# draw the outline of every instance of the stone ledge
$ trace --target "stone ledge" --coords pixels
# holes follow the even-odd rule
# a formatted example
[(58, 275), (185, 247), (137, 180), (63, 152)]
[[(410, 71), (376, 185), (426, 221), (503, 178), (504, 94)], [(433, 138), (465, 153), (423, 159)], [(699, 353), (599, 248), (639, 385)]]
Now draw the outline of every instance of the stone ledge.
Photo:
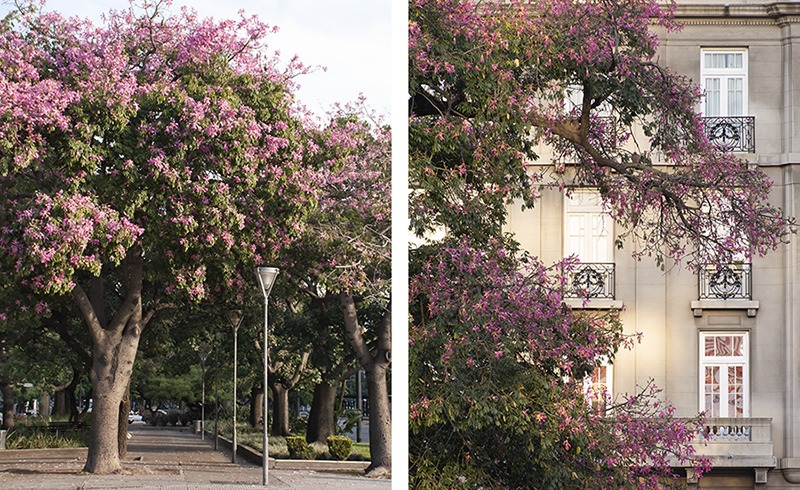
[(621, 300), (599, 299), (590, 299), (587, 301), (583, 299), (564, 299), (564, 303), (574, 309), (601, 309), (605, 310), (616, 309), (618, 310), (623, 308), (623, 303)]
[(704, 310), (747, 310), (748, 317), (755, 317), (759, 308), (759, 302), (750, 300), (731, 300), (709, 299), (695, 300), (691, 301), (690, 307), (693, 311), (695, 317), (701, 317)]

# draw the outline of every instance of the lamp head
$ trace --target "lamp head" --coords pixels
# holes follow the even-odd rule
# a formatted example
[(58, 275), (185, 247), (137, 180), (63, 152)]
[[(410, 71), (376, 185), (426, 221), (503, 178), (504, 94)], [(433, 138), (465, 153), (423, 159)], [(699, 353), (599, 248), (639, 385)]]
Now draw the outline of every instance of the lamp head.
[(277, 274), (278, 276), (279, 269), (274, 267), (258, 267), (256, 270), (256, 274), (258, 278), (260, 287), (265, 298), (268, 298), (275, 281)]
[(238, 328), (241, 323), (243, 319), (243, 314), (242, 310), (229, 310), (225, 313), (230, 324), (234, 329), (238, 329)]

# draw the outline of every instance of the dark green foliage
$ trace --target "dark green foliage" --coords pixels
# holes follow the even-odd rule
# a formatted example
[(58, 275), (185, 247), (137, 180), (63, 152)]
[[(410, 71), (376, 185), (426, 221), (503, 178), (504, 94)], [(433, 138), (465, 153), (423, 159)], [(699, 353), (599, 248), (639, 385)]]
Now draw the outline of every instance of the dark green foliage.
[(347, 459), (351, 452), (353, 443), (350, 438), (343, 436), (329, 436), (327, 439), (327, 443), (329, 451), (332, 457), (337, 460), (342, 461)]
[(312, 459), (314, 454), (313, 448), (308, 444), (303, 436), (290, 436), (286, 438), (287, 448), (291, 459)]

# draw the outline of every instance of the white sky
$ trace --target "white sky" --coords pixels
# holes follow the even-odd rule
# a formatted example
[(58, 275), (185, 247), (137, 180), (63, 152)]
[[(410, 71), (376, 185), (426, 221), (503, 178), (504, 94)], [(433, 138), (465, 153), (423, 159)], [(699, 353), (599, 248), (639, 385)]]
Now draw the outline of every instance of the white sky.
[[(362, 94), (366, 95), (368, 106), (387, 117), (391, 111), (391, 84), (390, 41), (391, 9), (390, 0), (174, 0), (170, 10), (177, 13), (183, 4), (194, 8), (201, 18), (207, 17), (239, 19), (238, 10), (244, 10), (248, 14), (257, 14), (263, 22), (280, 27), (280, 31), (266, 38), (270, 49), (280, 51), (282, 59), (287, 61), (296, 54), (305, 65), (326, 67), (327, 71), (320, 70), (297, 79), (300, 86), (297, 96), (301, 103), (321, 116), (336, 102), (344, 103), (354, 101)], [(47, 0), (45, 10), (57, 10), (66, 16), (88, 17), (99, 24), (101, 12), (129, 7), (129, 0)], [(4, 16), (11, 8), (11, 0), (0, 0), (0, 16)]]

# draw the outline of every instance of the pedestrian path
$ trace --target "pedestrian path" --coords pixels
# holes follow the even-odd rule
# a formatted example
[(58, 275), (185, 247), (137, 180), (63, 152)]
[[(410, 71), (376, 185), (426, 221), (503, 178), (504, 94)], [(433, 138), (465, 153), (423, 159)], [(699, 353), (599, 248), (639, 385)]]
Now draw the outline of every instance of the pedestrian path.
[[(184, 489), (245, 489), (262, 488), (262, 467), (241, 460), (236, 464), (231, 463), (230, 452), (214, 451), (212, 441), (207, 438), (203, 440), (187, 428), (153, 427), (135, 424), (131, 428), (127, 456), (123, 459), (124, 475), (96, 475), (80, 473), (86, 460), (86, 449), (0, 451), (0, 489), (80, 489), (123, 488), (179, 490)], [(367, 478), (359, 472), (274, 469), (269, 470), (269, 488), (282, 489), (322, 489), (387, 490), (391, 488), (391, 481)]]

